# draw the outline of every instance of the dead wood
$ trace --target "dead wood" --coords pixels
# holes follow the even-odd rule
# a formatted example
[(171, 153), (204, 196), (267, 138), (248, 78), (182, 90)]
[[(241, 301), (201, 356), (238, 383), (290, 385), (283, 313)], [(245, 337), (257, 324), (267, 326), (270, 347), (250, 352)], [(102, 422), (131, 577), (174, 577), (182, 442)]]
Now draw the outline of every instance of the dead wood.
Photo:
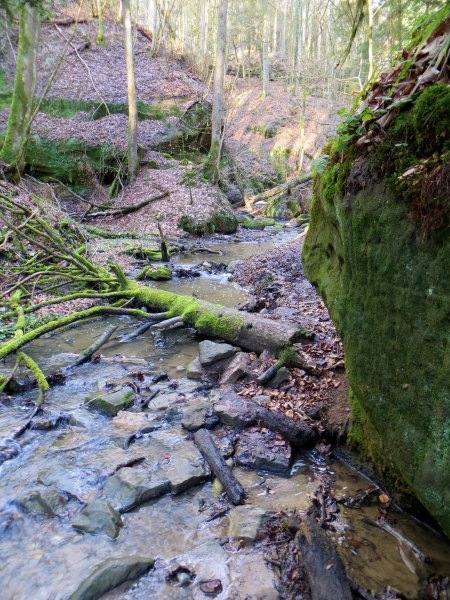
[(263, 426), (279, 434), (296, 446), (305, 448), (313, 446), (316, 441), (316, 435), (313, 429), (303, 422), (294, 420), (282, 414), (271, 411), (261, 406), (255, 405), (252, 409), (256, 420)]
[(245, 490), (232, 473), (215, 444), (211, 433), (207, 430), (203, 428), (194, 433), (194, 441), (203, 456), (222, 485), (230, 501), (235, 505), (244, 504), (246, 496)]
[(304, 174), (289, 179), (284, 183), (269, 189), (256, 195), (245, 198), (245, 204), (248, 208), (252, 209), (255, 203), (259, 201), (265, 201), (282, 194), (286, 193), (290, 193), (291, 190), (299, 185), (310, 182), (312, 179), (312, 174)]
[(167, 191), (147, 199), (135, 205), (129, 206), (125, 206), (117, 209), (101, 211), (96, 212), (85, 215), (85, 218), (91, 218), (113, 216), (123, 216), (141, 209), (153, 202), (163, 198), (171, 193)]
[(295, 540), (304, 574), (309, 583), (312, 600), (328, 600), (332, 599), (347, 600), (352, 600), (352, 595), (343, 564), (332, 541), (323, 529), (317, 523), (312, 515), (308, 515), (301, 525)]

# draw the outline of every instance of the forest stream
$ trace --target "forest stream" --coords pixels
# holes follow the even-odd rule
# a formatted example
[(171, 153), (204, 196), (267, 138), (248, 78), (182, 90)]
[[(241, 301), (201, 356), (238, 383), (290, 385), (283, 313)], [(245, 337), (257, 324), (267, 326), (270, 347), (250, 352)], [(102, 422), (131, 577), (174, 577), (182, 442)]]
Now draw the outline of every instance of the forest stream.
[[(213, 403), (221, 389), (185, 377), (188, 367), (198, 353), (199, 339), (193, 330), (185, 328), (164, 332), (148, 331), (133, 341), (122, 343), (120, 338), (137, 327), (130, 317), (109, 317), (87, 321), (31, 343), (28, 351), (48, 374), (73, 362), (77, 354), (98, 338), (109, 324), (118, 325), (113, 337), (101, 351), (101, 358), (70, 371), (64, 384), (52, 387), (46, 398), (46, 409), (23, 439), (21, 454), (0, 466), (2, 480), (0, 521), (2, 597), (40, 600), (96, 597), (107, 581), (117, 582), (117, 571), (135, 563), (139, 566), (121, 581), (149, 572), (138, 580), (128, 581), (101, 597), (110, 599), (241, 598), (273, 599), (284, 597), (279, 586), (279, 565), (270, 557), (271, 541), (264, 533), (265, 517), (287, 511), (307, 509), (320, 483), (330, 480), (333, 498), (351, 497), (374, 484), (355, 469), (316, 450), (296, 452), (290, 461), (275, 447), (271, 471), (233, 468), (248, 495), (247, 504), (234, 508), (225, 504), (204, 460), (180, 422), (187, 407)], [(407, 598), (417, 598), (428, 578), (450, 573), (450, 545), (434, 531), (394, 507), (395, 520), (389, 532), (376, 526), (378, 507), (372, 504), (353, 507), (342, 504), (336, 515), (334, 538), (340, 548), (349, 577), (362, 588), (378, 593), (394, 590)], [(200, 277), (152, 284), (174, 291), (191, 294), (193, 280), (197, 296), (232, 307), (246, 300), (247, 291), (228, 281), (229, 274), (211, 275), (204, 272)], [(219, 260), (223, 263), (261, 253), (292, 238), (293, 234), (277, 233), (262, 242), (224, 242), (212, 247), (224, 254), (202, 255), (202, 261)], [(111, 418), (85, 406), (86, 399), (105, 387), (112, 390), (132, 389), (135, 393), (134, 404)], [(0, 437), (7, 436), (28, 413), (34, 390), (16, 393), (1, 413)], [(214, 438), (225, 456), (231, 456), (239, 433), (229, 426), (215, 427)], [(177, 256), (176, 265), (191, 266), (199, 262), (199, 254)], [(80, 504), (91, 506), (80, 526)], [(96, 536), (83, 533), (83, 529), (98, 532)], [(1, 365), (1, 372), (8, 370), (8, 364)]]

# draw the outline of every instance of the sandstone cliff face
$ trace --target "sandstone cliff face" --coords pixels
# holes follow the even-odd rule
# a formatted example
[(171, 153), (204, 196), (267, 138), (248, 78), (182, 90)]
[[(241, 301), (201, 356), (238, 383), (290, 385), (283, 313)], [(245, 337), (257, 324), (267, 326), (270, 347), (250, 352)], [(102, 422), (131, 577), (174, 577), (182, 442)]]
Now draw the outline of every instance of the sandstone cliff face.
[(330, 145), (326, 169), (316, 177), (310, 228), (304, 244), (303, 258), (306, 275), (319, 288), (344, 342), (348, 375), (351, 387), (353, 414), (350, 442), (358, 446), (381, 472), (418, 499), (450, 536), (450, 364), (449, 341), (450, 315), (450, 246), (449, 223), (450, 199), (450, 87), (446, 84), (435, 84), (423, 90), (406, 105), (396, 111), (383, 137), (364, 149), (343, 136)]

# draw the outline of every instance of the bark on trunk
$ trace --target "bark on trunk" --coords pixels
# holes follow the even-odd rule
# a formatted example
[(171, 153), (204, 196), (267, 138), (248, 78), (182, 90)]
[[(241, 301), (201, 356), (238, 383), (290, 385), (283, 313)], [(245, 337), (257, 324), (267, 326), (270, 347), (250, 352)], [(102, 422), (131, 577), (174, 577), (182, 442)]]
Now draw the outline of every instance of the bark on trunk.
[(214, 170), (214, 179), (218, 181), (219, 173), (219, 167), (222, 139), (222, 130), (224, 97), (224, 83), (226, 43), (227, 14), (228, 0), (221, 0), (219, 8), (216, 58), (214, 82), (213, 108), (212, 115), (212, 129), (210, 153), (210, 160)]
[(235, 505), (245, 504), (246, 493), (244, 489), (237, 479), (233, 475), (215, 444), (211, 433), (205, 429), (199, 429), (194, 435), (194, 441), (203, 456), (210, 466), (212, 471), (216, 476), (222, 485), (230, 501)]
[(104, 39), (103, 20), (103, 9), (102, 0), (96, 0), (97, 4), (97, 10), (98, 28), (96, 40), (97, 45), (104, 45), (105, 41)]
[(128, 121), (128, 177), (130, 183), (135, 177), (139, 167), (137, 148), (137, 137), (138, 129), (137, 106), (134, 64), (133, 45), (133, 37), (131, 15), (130, 5), (129, 0), (122, 0), (122, 14), (124, 29), (124, 37), (126, 60), (127, 83), (128, 95), (128, 110), (129, 114)]
[(36, 82), (36, 64), (40, 25), (40, 15), (39, 8), (36, 3), (26, 2), (19, 8), (19, 44), (12, 103), (9, 114), (6, 134), (2, 150), (0, 155), (2, 160), (20, 175), (23, 171), (25, 164), (25, 156), (28, 142), (31, 116)]
[(263, 93), (264, 98), (265, 97), (269, 96), (270, 92), (269, 83), (269, 38), (270, 34), (269, 11), (269, 7), (267, 2), (265, 2), (264, 7), (263, 39), (262, 64)]

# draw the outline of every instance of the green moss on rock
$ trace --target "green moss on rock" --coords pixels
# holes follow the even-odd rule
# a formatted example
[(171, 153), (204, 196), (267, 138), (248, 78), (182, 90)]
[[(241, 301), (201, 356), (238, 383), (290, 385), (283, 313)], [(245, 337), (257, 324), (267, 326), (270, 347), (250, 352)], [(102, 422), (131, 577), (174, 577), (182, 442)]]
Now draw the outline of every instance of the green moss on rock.
[(360, 450), (382, 476), (388, 477), (401, 492), (413, 494), (450, 535), (450, 360), (449, 346), (450, 300), (450, 247), (448, 190), (450, 183), (450, 132), (448, 116), (450, 109), (450, 86), (436, 83), (426, 88), (396, 111), (382, 138), (368, 147), (350, 142), (348, 130), (327, 148), (328, 163), (322, 174), (315, 179), (310, 225), (303, 249), (304, 272), (318, 288), (343, 339), (353, 408), (349, 442)]
[(248, 217), (244, 217), (241, 222), (241, 226), (246, 229), (261, 230), (268, 226), (275, 226), (275, 219), (271, 218), (261, 219), (252, 219)]
[(208, 216), (207, 218), (198, 220), (188, 215), (183, 215), (178, 222), (178, 226), (186, 232), (196, 236), (201, 236), (216, 233), (233, 233), (237, 230), (238, 224), (238, 220), (234, 213), (223, 210), (225, 211), (215, 212)]

